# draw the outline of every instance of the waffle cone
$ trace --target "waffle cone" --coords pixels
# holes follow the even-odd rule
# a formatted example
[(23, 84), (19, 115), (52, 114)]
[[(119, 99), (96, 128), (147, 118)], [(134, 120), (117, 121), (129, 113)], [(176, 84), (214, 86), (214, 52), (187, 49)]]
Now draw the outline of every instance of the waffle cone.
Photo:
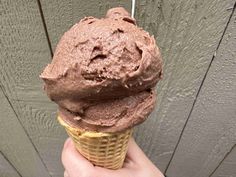
[(132, 134), (132, 129), (129, 129), (122, 132), (108, 133), (89, 131), (81, 130), (80, 128), (74, 127), (70, 125), (66, 122), (59, 116), (58, 115), (58, 120), (62, 126), (64, 126), (68, 134), (72, 139), (74, 143), (77, 150), (87, 159), (92, 163), (97, 166), (98, 166), (110, 169), (118, 169), (122, 167), (127, 151), (128, 141)]

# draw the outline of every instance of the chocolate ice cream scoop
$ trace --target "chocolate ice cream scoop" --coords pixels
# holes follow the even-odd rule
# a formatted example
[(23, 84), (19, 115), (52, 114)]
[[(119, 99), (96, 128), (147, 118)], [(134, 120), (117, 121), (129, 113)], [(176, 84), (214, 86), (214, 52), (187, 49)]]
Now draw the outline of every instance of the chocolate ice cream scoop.
[(40, 76), (45, 82), (45, 89), (50, 99), (59, 105), (59, 114), (67, 119), (74, 124), (84, 129), (108, 132), (120, 131), (131, 127), (144, 121), (153, 109), (156, 98), (153, 88), (162, 76), (162, 59), (158, 48), (156, 45), (154, 37), (137, 26), (135, 21), (123, 7), (110, 9), (107, 13), (106, 17), (99, 19), (92, 17), (86, 17), (76, 24), (64, 34), (58, 44), (51, 64), (48, 65)]

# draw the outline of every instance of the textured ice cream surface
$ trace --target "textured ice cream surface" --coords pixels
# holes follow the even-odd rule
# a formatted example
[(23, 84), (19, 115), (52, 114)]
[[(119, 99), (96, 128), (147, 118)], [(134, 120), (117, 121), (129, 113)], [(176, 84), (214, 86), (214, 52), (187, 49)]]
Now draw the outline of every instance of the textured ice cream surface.
[(63, 35), (57, 46), (52, 62), (48, 65), (40, 76), (45, 81), (45, 89), (51, 100), (56, 102), (59, 106), (59, 115), (63, 116), (81, 128), (107, 132), (120, 131), (131, 127), (144, 121), (153, 109), (156, 98), (153, 88), (162, 76), (162, 59), (158, 48), (156, 45), (154, 37), (137, 26), (135, 20), (130, 17), (129, 13), (122, 8), (113, 8), (108, 11), (106, 17), (99, 19), (92, 17), (86, 17), (76, 24)]
[(72, 113), (69, 111), (61, 107), (59, 109), (60, 116), (64, 118), (67, 122), (75, 126), (79, 124), (79, 126), (86, 130), (96, 131), (111, 132), (115, 132), (130, 128), (139, 123), (144, 121), (149, 113), (153, 110), (155, 104), (155, 100), (156, 94), (151, 90), (149, 91), (140, 92), (134, 95), (118, 99), (110, 100), (102, 102), (98, 104), (90, 105), (86, 110), (83, 115), (79, 114)]

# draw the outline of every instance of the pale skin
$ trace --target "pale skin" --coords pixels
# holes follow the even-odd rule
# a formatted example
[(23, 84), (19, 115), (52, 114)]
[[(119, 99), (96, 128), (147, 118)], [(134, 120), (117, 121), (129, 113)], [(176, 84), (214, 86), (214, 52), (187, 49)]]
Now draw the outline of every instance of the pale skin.
[(72, 141), (69, 137), (65, 142), (62, 154), (62, 162), (65, 168), (64, 177), (165, 177), (160, 171), (146, 156), (136, 143), (132, 137), (129, 142), (127, 155), (124, 164), (122, 168), (118, 170), (111, 170), (95, 166), (87, 160), (76, 150)]

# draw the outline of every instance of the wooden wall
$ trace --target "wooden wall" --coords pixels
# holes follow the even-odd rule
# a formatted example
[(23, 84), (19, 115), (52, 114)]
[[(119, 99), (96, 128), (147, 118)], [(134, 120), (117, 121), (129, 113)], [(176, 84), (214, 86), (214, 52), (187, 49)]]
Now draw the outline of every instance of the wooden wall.
[[(170, 177), (236, 177), (236, 86), (236, 23), (235, 0), (137, 0), (135, 15), (139, 25), (154, 35), (161, 50), (164, 61), (164, 78), (157, 87), (158, 97), (158, 102), (155, 110), (147, 121), (135, 129), (135, 139), (147, 155), (160, 169)], [(90, 0), (86, 1), (80, 0), (60, 0), (56, 1), (40, 0), (0, 0), (0, 121), (0, 177), (59, 177), (63, 175), (63, 168), (60, 161), (61, 149), (67, 136), (64, 130), (56, 121), (56, 105), (49, 100), (42, 89), (42, 82), (38, 76), (46, 65), (51, 59), (57, 43), (64, 32), (84, 16), (103, 16), (110, 7), (122, 6), (131, 11), (131, 1), (123, 0)]]

